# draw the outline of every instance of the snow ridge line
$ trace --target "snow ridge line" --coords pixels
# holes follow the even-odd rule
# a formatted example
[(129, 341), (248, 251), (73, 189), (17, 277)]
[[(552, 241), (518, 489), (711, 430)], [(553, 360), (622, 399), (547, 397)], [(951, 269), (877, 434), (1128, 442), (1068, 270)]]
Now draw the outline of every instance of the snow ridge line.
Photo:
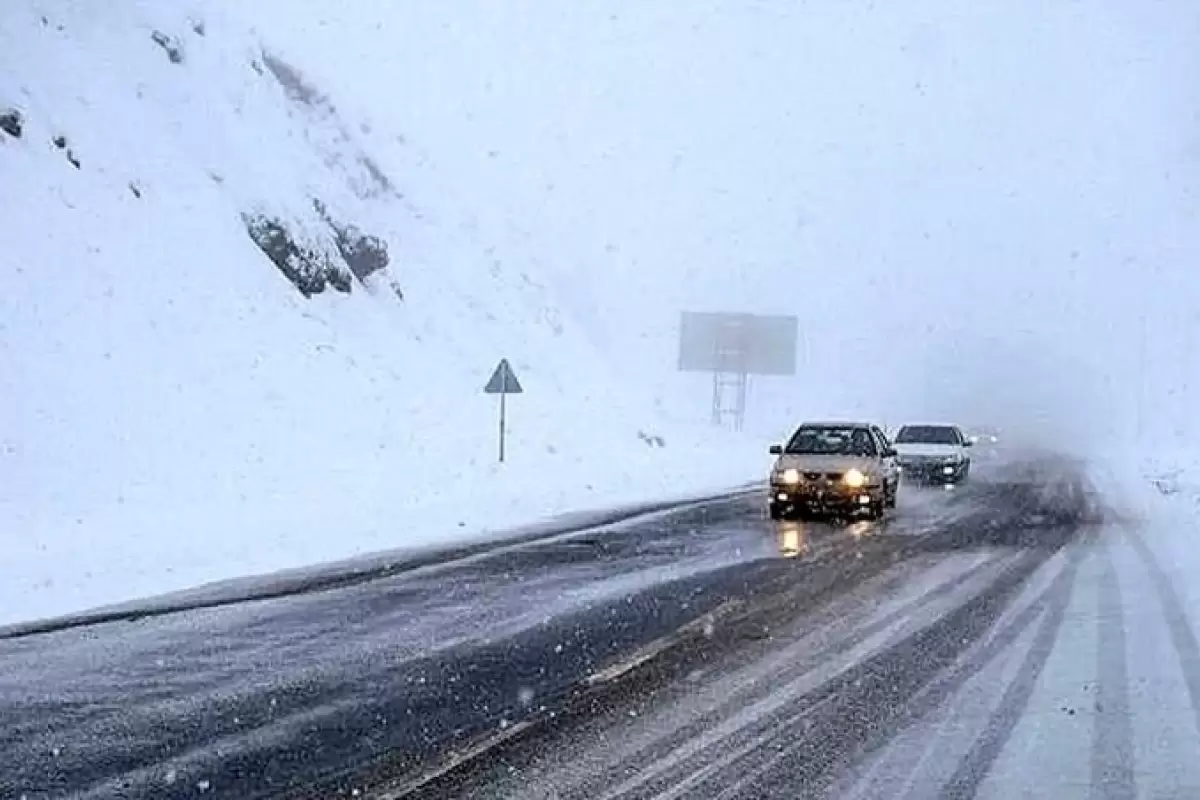
[[(1035, 571), (1047, 561), (1046, 553), (1030, 549), (1006, 564), (989, 586), (930, 624), (915, 629), (829, 679), (807, 695), (799, 708), (770, 721), (770, 728), (759, 736), (760, 743), (778, 742), (783, 753), (773, 753), (760, 760), (754, 748), (740, 754), (751, 757), (758, 763), (741, 765), (761, 780), (788, 758), (798, 759), (793, 769), (804, 773), (807, 784), (815, 795), (827, 790), (839, 765), (839, 756), (826, 753), (799, 754), (790, 743), (807, 740), (826, 742), (839, 740), (833, 751), (861, 759), (895, 735), (897, 731), (952, 694), (1008, 644), (1008, 636), (979, 648), (979, 633), (993, 624)], [(893, 686), (897, 663), (910, 663), (913, 659), (926, 660), (917, 670), (923, 677), (908, 676), (909, 685), (898, 690), (905, 700), (882, 719), (858, 718), (850, 709), (873, 698), (897, 691)], [(1009, 635), (1014, 638), (1046, 615), (1046, 609), (1064, 582), (1061, 574), (1055, 583), (1020, 615)], [(720, 783), (719, 778), (704, 766), (705, 781)], [(664, 798), (674, 797), (668, 785), (653, 796)], [(964, 624), (976, 629), (963, 639)], [(1065, 589), (1069, 589), (1073, 574), (1067, 576)]]
[[(871, 639), (896, 627), (899, 622), (919, 616), (927, 608), (935, 607), (967, 586), (974, 586), (982, 575), (993, 572), (992, 579), (1013, 565), (1001, 557), (984, 561), (933, 590), (911, 600), (876, 620), (851, 624), (831, 634), (829, 647), (818, 649), (792, 647), (812, 651), (797, 662), (798, 671), (785, 678), (775, 677), (769, 690), (735, 696), (691, 725), (679, 730), (680, 743), (667, 754), (656, 758), (657, 763), (641, 771), (604, 795), (603, 800), (632, 796), (651, 781), (676, 789), (692, 783), (697, 776), (710, 774), (714, 757), (721, 761), (719, 746), (750, 727), (763, 728), (754, 737), (755, 744), (735, 748), (736, 753), (749, 754), (773, 731), (814, 714), (819, 708), (807, 707), (798, 717), (785, 706), (790, 701), (778, 699), (810, 696), (877, 653), (884, 652), (913, 633), (901, 626), (880, 646), (856, 659), (851, 654)], [(738, 708), (752, 708), (763, 712), (735, 725), (722, 721), (734, 718)], [(824, 664), (843, 661), (836, 669), (820, 678)], [(689, 775), (689, 763), (705, 765)], [(952, 607), (956, 608), (970, 602), (973, 593)], [(980, 594), (988, 589), (985, 585), (975, 587)], [(811, 640), (806, 637), (798, 641), (808, 644)], [(864, 612), (864, 620), (870, 620), (870, 615)], [(715, 755), (704, 755), (711, 750)]]
[[(1053, 650), (1069, 604), (1078, 568), (1083, 559), (1084, 547), (1076, 544), (1074, 555), (1041, 601), (1031, 608), (1038, 608), (1041, 619), (1030, 648), (1014, 680), (1008, 686), (999, 705), (948, 781), (943, 786), (939, 795), (942, 800), (953, 800), (974, 796), (1004, 748), (1017, 724), (1025, 712), (1043, 670)], [(980, 661), (980, 667), (988, 662)]]
[[(973, 625), (979, 624), (993, 633), (980, 636), (966, 646), (949, 668), (939, 672), (910, 698), (901, 714), (875, 730), (858, 755), (859, 762), (864, 763), (870, 754), (890, 742), (899, 731), (943, 705), (971, 679), (1015, 643), (1028, 630), (1053, 613), (1054, 604), (1069, 597), (1077, 569), (1086, 552), (1084, 544), (1076, 540), (1053, 552), (1065, 552), (1065, 561), (1046, 585), (1027, 603), (1022, 604), (1015, 615), (1009, 615), (1022, 590), (1036, 574), (1053, 559), (1028, 550), (1011, 562), (990, 588), (953, 614), (973, 609), (964, 619)], [(920, 765), (915, 763), (909, 771), (910, 782), (904, 798), (924, 798), (928, 792), (913, 785), (910, 780)], [(978, 739), (956, 768), (955, 777), (965, 777), (963, 766), (974, 751), (987, 749)], [(863, 783), (870, 780), (870, 772), (853, 780), (856, 796), (863, 796)], [(933, 625), (951, 636), (956, 629), (943, 619)], [(953, 782), (942, 785), (942, 797), (954, 796), (971, 797), (970, 791), (957, 796), (948, 791)], [(987, 725), (1003, 723), (994, 716)], [(999, 604), (995, 611), (988, 611), (988, 605)], [(998, 715), (1004, 713), (1001, 705)]]
[(1190, 625), (1185, 607), (1181, 601), (1172, 581), (1142, 537), (1132, 527), (1122, 526), (1121, 532), (1139, 558), (1150, 577), (1158, 596), (1168, 630), (1181, 667), (1197, 731), (1200, 732), (1200, 672), (1195, 668), (1200, 662), (1200, 642)]
[(1097, 596), (1097, 677), (1096, 720), (1093, 729), (1091, 760), (1091, 795), (1100, 800), (1133, 798), (1137, 796), (1137, 787), (1134, 771), (1134, 751), (1123, 599), (1110, 543), (1100, 543), (1096, 557), (1101, 563)]
[(470, 543), (397, 554), (393, 557), (368, 555), (326, 566), (282, 571), (272, 576), (239, 579), (210, 585), (212, 592), (205, 595), (205, 587), (80, 613), (0, 626), (0, 642), (115, 622), (132, 622), (184, 612), (217, 608), (251, 602), (310, 594), (359, 585), (419, 569), (443, 566), (565, 536), (577, 535), (659, 514), (681, 512), (709, 504), (748, 498), (759, 490), (755, 484), (691, 498), (647, 502), (582, 516), (571, 515), (532, 530)]

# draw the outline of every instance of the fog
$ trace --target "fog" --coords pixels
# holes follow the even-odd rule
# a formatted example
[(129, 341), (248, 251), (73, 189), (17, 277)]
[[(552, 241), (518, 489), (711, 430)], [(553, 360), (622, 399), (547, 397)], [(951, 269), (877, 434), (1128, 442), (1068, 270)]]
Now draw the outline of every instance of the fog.
[[(401, 131), (438, 169), (460, 203), (472, 209), (466, 227), (498, 248), (552, 266), (569, 309), (618, 360), (661, 379), (660, 396), (687, 414), (707, 414), (705, 380), (673, 374), (677, 317), (681, 309), (797, 313), (803, 337), (800, 373), (794, 379), (753, 382), (752, 422), (766, 432), (804, 415), (958, 419), (1060, 440), (1195, 437), (1198, 301), (1200, 131), (1195, 76), (1200, 73), (1200, 6), (1189, 0), (1129, 3), (926, 0), (904, 3), (830, 2), (604, 4), (424, 4), (399, 13), (380, 1), (355, 20), (330, 20), (316, 32), (328, 42), (326, 81), (357, 71), (374, 79), (335, 88)], [(274, 33), (283, 44), (300, 34), (276, 19)], [(388, 47), (389, 33), (419, 47)]]

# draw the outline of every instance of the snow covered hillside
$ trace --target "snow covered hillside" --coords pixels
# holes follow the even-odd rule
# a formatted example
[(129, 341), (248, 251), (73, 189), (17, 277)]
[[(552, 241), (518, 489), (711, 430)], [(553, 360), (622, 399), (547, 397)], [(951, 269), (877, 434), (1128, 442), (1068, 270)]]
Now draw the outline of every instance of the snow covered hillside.
[[(765, 463), (761, 442), (724, 437), (670, 417), (640, 381), (580, 328), (540, 264), (509, 246), (501, 254), (461, 207), (420, 145), (311, 78), (309, 60), (273, 51), (266, 32), (222, 11), (233, 4), (14, 0), (0, 8), (0, 169), (5, 195), (0, 229), (0, 623), (91, 606), (222, 578), (462, 535), (574, 508), (723, 487), (757, 477)], [(510, 400), (510, 463), (496, 465), (496, 403), (480, 389), (500, 357), (510, 357), (527, 393)]]
[[(1068, 445), (1095, 433), (1200, 438), (1193, 409), (1200, 405), (1200, 339), (1193, 311), (1199, 304), (1200, 126), (1192, 77), (1200, 71), (1200, 4), (1187, 0), (1124, 4), (979, 0), (750, 2), (744, 0), (524, 2), (362, 0), (351, 15), (322, 0), (261, 0), (241, 9), (288, 54), (321, 54), (310, 65), (328, 83), (420, 140), (490, 240), (540, 258), (577, 316), (608, 357), (636, 359), (644, 374), (673, 355), (675, 314), (680, 307), (799, 314), (805, 370), (793, 380), (761, 380), (752, 387), (751, 410), (771, 428), (800, 414), (976, 418), (1040, 435), (1066, 428)], [(703, 401), (684, 391), (675, 402), (703, 413)], [(663, 374), (662, 390), (696, 383)], [(1143, 401), (1149, 410), (1139, 427), (1133, 408)]]
[[(1200, 70), (1200, 7), (1192, 0), (1100, 4), (941, 0), (921, 2), (578, 2), (226, 0), (6, 0), (0, 4), (0, 276), (0, 619), (55, 612), (217, 578), (465, 534), (561, 510), (735, 483), (761, 474), (764, 443), (801, 417), (872, 417), (892, 425), (915, 418), (995, 425), (1042, 445), (1108, 457), (1152, 447), (1200, 451), (1200, 280), (1200, 126), (1192, 77)], [(705, 377), (674, 375), (676, 323), (680, 309), (798, 314), (803, 341), (797, 377), (753, 381), (747, 438), (709, 431)], [(500, 357), (510, 358), (528, 392), (512, 401), (511, 464), (494, 464), (496, 405), (479, 391)]]

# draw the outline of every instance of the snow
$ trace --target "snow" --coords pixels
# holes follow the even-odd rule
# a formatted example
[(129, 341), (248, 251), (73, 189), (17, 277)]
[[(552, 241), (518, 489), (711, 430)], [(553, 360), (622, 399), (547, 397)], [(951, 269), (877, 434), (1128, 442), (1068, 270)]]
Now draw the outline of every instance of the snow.
[[(676, 308), (800, 314), (803, 368), (797, 378), (752, 380), (753, 423), (786, 427), (796, 416), (926, 418), (997, 425), (1066, 447), (1093, 433), (1134, 435), (1133, 405), (1146, 399), (1148, 427), (1198, 434), (1194, 423), (1197, 281), (1200, 150), (1190, 76), (1200, 69), (1200, 14), (1189, 0), (1162, 0), (1134, 10), (1113, 4), (1023, 4), (1017, 16), (1006, 0), (813, 3), (674, 2), (533, 4), (523, 13), (483, 0), (404, 7), (375, 0), (351, 16), (319, 0), (249, 3), (245, 12), (285, 53), (322, 53), (313, 67), (327, 83), (412, 135), (498, 248), (532, 253), (566, 294), (575, 317), (593, 340), (624, 344), (604, 351), (637, 361), (662, 395), (703, 414), (703, 379), (654, 374), (649, 365), (672, 359)], [(646, 297), (671, 313), (646, 314)]]
[[(0, 17), (0, 104), (19, 107), (26, 122), (20, 140), (0, 134), (0, 168), (9, 202), (0, 220), (5, 291), (0, 304), (0, 531), (0, 623), (63, 613), (219, 580), (393, 548), (453, 541), (568, 511), (725, 489), (759, 477), (767, 462), (760, 442), (710, 430), (657, 407), (636, 373), (624, 372), (576, 325), (537, 263), (518, 254), (500, 260), (457, 212), (420, 154), (395, 140), (402, 133), (340, 111), (338, 98), (306, 104), (291, 99), (264, 63), (263, 41), (214, 2), (185, 9), (149, 2), (95, 3), (9, 3)], [(313, 206), (316, 199), (337, 219), (387, 240), (392, 265), (346, 295), (329, 290), (306, 300), (258, 250), (243, 227), (242, 214), (264, 213), (284, 220), (300, 235), (332, 252), (331, 233)], [(481, 390), (499, 358), (510, 357), (526, 393), (509, 399), (508, 463), (496, 464), (497, 401)], [(152, 37), (157, 30), (178, 43), (179, 64)]]
[[(933, 0), (916, 8), (880, 4), (604, 3), (510, 7), (477, 0), (412, 5), (365, 0), (350, 12), (321, 0), (193, 0), (183, 5), (140, 0), (9, 0), (0, 14), (0, 108), (20, 111), (22, 138), (0, 132), (3, 185), (0, 333), (0, 624), (379, 550), (457, 541), (570, 511), (718, 490), (762, 476), (766, 448), (800, 418), (944, 419), (999, 428), (1004, 439), (1096, 455), (1139, 487), (1151, 438), (1198, 453), (1196, 327), (1200, 148), (1193, 102), (1200, 17), (1186, 0), (1137, 6), (1024, 4), (1017, 18), (1006, 0)], [(749, 436), (709, 430), (706, 377), (674, 374), (676, 318), (681, 309), (800, 314), (800, 375), (751, 381)], [(279, 219), (304, 244), (339, 261), (332, 221), (386, 241), (391, 266), (340, 292), (302, 297), (246, 235), (244, 214)], [(510, 399), (509, 463), (495, 464), (496, 402), (479, 391), (499, 359), (509, 357), (527, 393)]]
[[(1190, 756), (1200, 745), (1200, 684), (1194, 679), (1200, 632), (1200, 593), (1194, 589), (1200, 560), (1196, 546), (1195, 498), (1180, 493), (1160, 494), (1149, 481), (1129, 482), (1115, 465), (1092, 466), (1105, 491), (1119, 484), (1117, 514), (1041, 565), (985, 636), (967, 650), (956, 668), (967, 667), (965, 681), (935, 710), (901, 732), (843, 778), (833, 793), (849, 797), (872, 797), (884, 792), (912, 797), (946, 793), (949, 780), (979, 781), (978, 789), (955, 786), (983, 798), (1042, 795), (1177, 796), (1200, 790), (1200, 765)], [(1023, 631), (1017, 619), (1042, 606)], [(1014, 639), (985, 657), (994, 644), (1010, 634)], [(974, 770), (963, 773), (975, 753)]]

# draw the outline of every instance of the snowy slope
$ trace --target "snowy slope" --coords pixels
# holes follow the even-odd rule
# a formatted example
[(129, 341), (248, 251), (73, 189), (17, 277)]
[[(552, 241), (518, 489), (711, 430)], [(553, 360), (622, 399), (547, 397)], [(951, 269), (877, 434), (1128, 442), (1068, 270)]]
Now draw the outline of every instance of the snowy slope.
[(1200, 248), (1200, 125), (1188, 76), (1200, 69), (1200, 7), (1188, 0), (1163, 0), (1137, 6), (1024, 2), (1017, 14), (1008, 0), (768, 3), (709, 0), (613, 5), (602, 0), (399, 4), (368, 0), (346, 15), (318, 0), (266, 0), (238, 9), (287, 54), (321, 53), (311, 64), (322, 80), (416, 141), (495, 248), (537, 258), (575, 319), (608, 359), (635, 364), (664, 403), (699, 418), (705, 413), (705, 376), (677, 376), (657, 368), (674, 357), (676, 314), (680, 308), (798, 314), (802, 340), (799, 375), (753, 381), (750, 428), (766, 436), (802, 416), (957, 419), (1088, 453), (1152, 435), (1200, 443), (1195, 414), (1200, 366), (1200, 282), (1193, 277)]
[[(1132, 436), (1139, 396), (1152, 408), (1147, 425), (1200, 440), (1194, 414), (1200, 387), (1188, 378), (1200, 369), (1195, 265), (1200, 258), (1200, 129), (1192, 77), (1200, 68), (1200, 6), (1190, 0), (1130, 4), (976, 0), (757, 2), (726, 0), (555, 3), (548, 0), (399, 3), (365, 0), (347, 15), (323, 0), (263, 0), (239, 10), (289, 53), (321, 53), (312, 65), (326, 82), (412, 133), (497, 244), (530, 251), (558, 276), (555, 284), (584, 295), (565, 299), (608, 356), (636, 359), (644, 372), (673, 355), (675, 315), (681, 307), (799, 314), (806, 342), (803, 372), (793, 380), (758, 380), (750, 398), (756, 418), (778, 426), (796, 414), (979, 419), (1007, 427), (1071, 428), (1067, 445), (1091, 431)], [(655, 387), (702, 415), (704, 384), (663, 374)]]
[[(221, 11), (224, 4), (16, 0), (0, 9), (0, 107), (20, 112), (21, 137), (0, 132), (0, 167), (6, 199), (0, 219), (0, 399), (0, 622), (72, 610), (217, 579), (445, 538), (575, 508), (738, 483), (757, 476), (764, 464), (760, 443), (721, 437), (666, 417), (634, 374), (620, 373), (564, 308), (543, 267), (509, 246), (502, 256), (461, 210), (426, 156), (397, 130), (350, 111), (312, 79), (300, 59), (271, 52), (260, 32)], [(297, 244), (318, 255), (349, 288), (304, 296), (250, 239), (246, 218), (277, 220)], [(495, 464), (496, 406), (480, 389), (501, 356), (511, 358), (527, 393), (511, 400), (510, 464)], [(334, 238), (350, 226), (387, 244), (390, 265), (361, 281), (351, 278)]]
[[(22, 112), (22, 137), (0, 133), (0, 273), (6, 280), (0, 306), (0, 618), (69, 609), (218, 577), (332, 558), (612, 500), (741, 481), (764, 467), (760, 443), (718, 438), (705, 428), (705, 378), (673, 375), (676, 317), (681, 308), (799, 314), (802, 323), (801, 374), (752, 384), (750, 431), (773, 438), (799, 417), (945, 418), (992, 425), (1051, 446), (1118, 457), (1151, 435), (1189, 452), (1200, 449), (1197, 404), (1200, 133), (1191, 78), (1200, 67), (1200, 14), (1191, 0), (1124, 5), (937, 0), (914, 3), (577, 2), (329, 3), (324, 0), (192, 0), (182, 5), (139, 0), (6, 0), (0, 9), (0, 107)], [(327, 289), (306, 300), (249, 238), (246, 217), (276, 222), (350, 293)], [(529, 392), (513, 401), (512, 464), (494, 465), (495, 405), (478, 389), (500, 356), (511, 358)], [(350, 228), (387, 244), (388, 269), (353, 280), (335, 239)]]

